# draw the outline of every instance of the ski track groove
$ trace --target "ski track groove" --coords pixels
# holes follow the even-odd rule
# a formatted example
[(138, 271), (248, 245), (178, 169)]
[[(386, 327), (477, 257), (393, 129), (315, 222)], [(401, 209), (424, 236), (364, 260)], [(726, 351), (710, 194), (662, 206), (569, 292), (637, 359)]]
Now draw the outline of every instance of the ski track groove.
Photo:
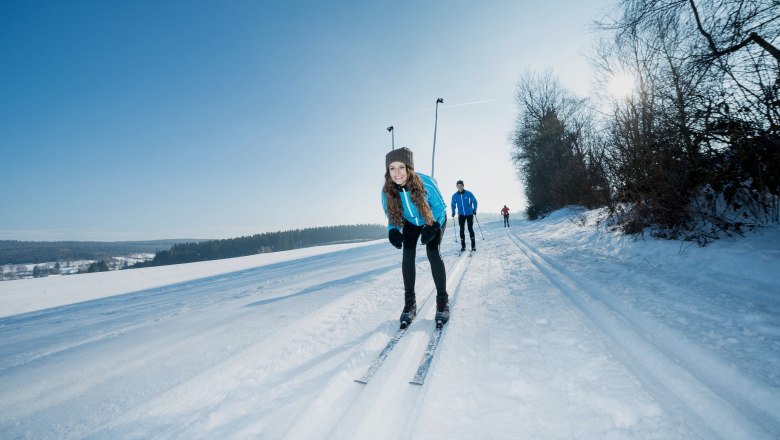
[[(226, 422), (220, 414), (233, 409), (227, 430), (242, 429), (247, 420), (253, 420), (265, 412), (272, 412), (276, 410), (272, 400), (277, 398), (284, 403), (291, 386), (308, 384), (317, 377), (321, 363), (328, 364), (343, 357), (343, 352), (356, 342), (321, 352), (317, 350), (318, 335), (327, 334), (345, 316), (350, 314), (349, 305), (339, 305), (339, 299), (327, 303), (308, 313), (306, 318), (299, 318), (279, 327), (252, 345), (232, 354), (226, 359), (203, 370), (129, 411), (120, 418), (100, 427), (96, 437), (105, 437), (113, 428), (119, 431), (144, 419), (145, 414), (181, 410), (188, 405), (187, 401), (197, 402), (211, 409), (213, 420), (186, 419), (164, 431), (166, 435), (177, 437), (193, 434), (193, 427), (210, 428), (214, 434), (221, 433)], [(306, 320), (319, 317), (317, 315), (329, 315), (318, 320), (331, 326), (297, 336), (308, 341), (286, 338), (290, 327), (305, 328)], [(296, 353), (308, 349), (315, 355), (298, 363)], [(289, 360), (280, 364), (279, 358)], [(272, 353), (268, 356), (262, 356), (263, 352)], [(196, 411), (195, 418), (201, 413)], [(219, 380), (228, 378), (227, 382)]]
[[(355, 395), (338, 415), (330, 414), (332, 427), (324, 432), (317, 423), (303, 430), (300, 424), (284, 436), (291, 438), (321, 438), (325, 439), (356, 438), (366, 438), (367, 434), (374, 438), (404, 438), (399, 432), (411, 429), (414, 425), (408, 422), (409, 417), (403, 417), (407, 422), (401, 425), (394, 425), (395, 431), (374, 429), (372, 422), (376, 417), (375, 413), (384, 405), (399, 405), (401, 400), (408, 404), (404, 412), (406, 415), (418, 413), (419, 399), (424, 393), (425, 388), (408, 384), (413, 375), (434, 327), (435, 302), (428, 301), (436, 292), (431, 280), (428, 295), (416, 318), (412, 323), (404, 337), (386, 359), (385, 363), (368, 384), (358, 384), (350, 379), (345, 391)], [(454, 306), (458, 290), (466, 270), (463, 266), (469, 264), (463, 260), (468, 256), (457, 256), (450, 257), (447, 273), (447, 286), (451, 293), (451, 306)], [(312, 402), (308, 410), (321, 406), (322, 402)], [(345, 379), (337, 376), (327, 386), (332, 387), (334, 381), (341, 381)], [(365, 358), (370, 362), (377, 353), (372, 352)], [(363, 361), (357, 371), (362, 371), (366, 366)], [(358, 417), (364, 411), (368, 416)], [(418, 271), (430, 269), (418, 267)], [(435, 359), (431, 369), (435, 369)]]
[[(336, 301), (327, 302), (316, 310), (308, 312), (306, 317), (288, 323), (263, 340), (272, 342), (249, 348), (253, 351), (272, 353), (259, 363), (254, 364), (243, 355), (240, 360), (234, 356), (224, 362), (224, 368), (238, 368), (234, 371), (226, 371), (220, 366), (201, 372), (202, 379), (207, 382), (209, 377), (245, 376), (243, 383), (228, 388), (238, 390), (224, 399), (229, 402), (240, 402), (240, 407), (230, 403), (228, 413), (243, 414), (228, 421), (221, 420), (219, 426), (202, 426), (217, 435), (245, 437), (267, 436), (271, 438), (279, 438), (293, 426), (266, 426), (268, 420), (273, 420), (273, 414), (300, 413), (312, 405), (290, 394), (299, 393), (298, 386), (311, 389), (323, 379), (331, 376), (345, 365), (353, 364), (356, 354), (349, 348), (364, 344), (371, 337), (372, 333), (362, 335), (353, 340), (322, 340), (332, 346), (329, 352), (317, 355), (327, 344), (317, 344), (318, 340), (341, 329), (343, 334), (354, 337), (346, 328), (345, 321), (363, 319), (371, 314), (364, 313), (377, 307), (371, 297), (384, 299), (383, 305), (399, 297), (387, 294), (391, 285), (396, 289), (400, 270), (396, 263), (393, 270), (387, 271), (381, 278), (388, 278), (392, 280), (374, 284), (368, 295), (364, 292), (349, 292), (341, 300), (364, 305), (357, 310), (337, 307), (335, 311), (339, 315), (334, 317), (317, 317), (323, 314), (322, 310), (335, 307)], [(287, 352), (287, 348), (300, 353), (314, 354), (315, 362), (307, 357), (302, 366), (297, 366), (286, 363), (280, 364), (279, 359), (294, 357)], [(299, 328), (308, 328), (307, 321), (327, 324), (328, 329), (307, 330), (301, 334)], [(278, 342), (277, 337), (284, 340), (286, 334), (299, 332), (295, 339), (287, 342)], [(170, 428), (168, 434), (179, 436), (187, 432)], [(263, 397), (246, 396), (247, 392), (255, 392)], [(207, 400), (206, 394), (198, 396), (195, 400)], [(192, 420), (182, 424), (186, 426), (199, 422)], [(255, 376), (266, 376), (263, 381), (256, 380)], [(186, 389), (180, 394), (192, 396)], [(187, 382), (201, 382), (196, 378)], [(145, 413), (148, 409), (141, 409), (141, 414)], [(244, 392), (239, 388), (245, 388), (250, 391)], [(218, 408), (216, 412), (227, 410)], [(292, 333), (289, 328), (296, 328)]]
[[(71, 334), (60, 332), (57, 337), (68, 342), (61, 344), (57, 344), (12, 356), (5, 360), (0, 354), (0, 372), (66, 351), (138, 330), (181, 315), (213, 306), (222, 302), (227, 298), (237, 299), (246, 296), (248, 292), (234, 293), (234, 289), (245, 287), (244, 280), (259, 273), (272, 272), (276, 270), (263, 267), (259, 269), (249, 269), (239, 272), (152, 289), (36, 312), (0, 319), (0, 328), (6, 332), (7, 341), (11, 341), (16, 345), (25, 344), (41, 346), (37, 343), (31, 344), (30, 340), (35, 334), (26, 334), (25, 328), (40, 320), (66, 310), (77, 310), (81, 313), (79, 319), (53, 320), (51, 324), (61, 324), (65, 321), (71, 321), (77, 328)], [(97, 334), (91, 334), (82, 336), (77, 333), (78, 327), (83, 325), (85, 318), (94, 324), (101, 323), (100, 330)], [(196, 296), (193, 291), (210, 292), (209, 287), (217, 282), (226, 293), (222, 295)], [(319, 289), (307, 288), (294, 294), (268, 299), (263, 301), (273, 302), (302, 294), (310, 294)], [(391, 266), (357, 274), (371, 276), (373, 272), (390, 270)], [(289, 268), (283, 267), (279, 272), (289, 272)], [(138, 299), (144, 301), (131, 303), (130, 299)], [(15, 335), (7, 335), (9, 331), (16, 331)], [(301, 278), (300, 274), (291, 278)], [(128, 326), (124, 322), (132, 322)], [(117, 308), (111, 308), (115, 303)]]
[[(628, 367), (656, 389), (664, 390), (662, 400), (674, 399), (682, 405), (717, 437), (726, 439), (741, 438), (748, 439), (777, 438), (780, 433), (772, 431), (772, 426), (780, 420), (777, 410), (778, 397), (771, 392), (761, 388), (731, 369), (718, 365), (714, 357), (708, 356), (704, 350), (689, 343), (681, 343), (685, 337), (659, 328), (648, 320), (637, 321), (638, 313), (634, 313), (630, 324), (625, 313), (605, 295), (583, 279), (567, 270), (516, 234), (508, 232), (510, 239), (525, 256), (563, 295), (607, 336), (622, 353), (614, 353), (626, 362)], [(649, 335), (665, 335), (660, 342)], [(706, 370), (714, 366), (718, 375)], [(675, 344), (680, 344), (681, 349), (675, 349)], [(725, 377), (718, 376), (725, 373)]]
[[(466, 259), (465, 267), (461, 269), (457, 284), (451, 296), (451, 315), (450, 322), (444, 328), (432, 363), (424, 384), (409, 386), (421, 388), (415, 399), (414, 409), (403, 433), (397, 438), (434, 438), (436, 434), (427, 433), (420, 426), (423, 420), (429, 423), (424, 410), (428, 408), (426, 401), (431, 392), (431, 388), (437, 387), (441, 383), (435, 372), (437, 364), (441, 365), (442, 359), (449, 351), (445, 336), (452, 332), (451, 323), (457, 327), (464, 316), (464, 310), (458, 306), (466, 294), (482, 292), (478, 287), (471, 289), (465, 289), (469, 279), (468, 274), (475, 260), (474, 253), (459, 256), (459, 263), (463, 263), (462, 259)], [(482, 252), (479, 257), (484, 254), (489, 262), (493, 252), (488, 252), (483, 240)], [(424, 352), (430, 339), (426, 339), (422, 348)], [(489, 331), (482, 334), (485, 339), (489, 340)], [(410, 377), (414, 376), (416, 366)], [(489, 269), (486, 278), (489, 279)], [(469, 313), (474, 312), (470, 308)]]
[[(371, 309), (377, 307), (371, 303), (370, 295), (355, 296), (342, 293), (341, 298), (322, 302), (309, 312), (308, 317), (290, 320), (283, 315), (275, 317), (277, 326), (272, 326), (273, 331), (263, 333), (257, 340), (231, 343), (234, 351), (223, 353), (226, 357), (213, 363), (216, 358), (212, 356), (212, 364), (195, 366), (186, 370), (178, 370), (171, 384), (160, 383), (151, 390), (153, 394), (149, 395), (150, 390), (146, 389), (147, 397), (143, 400), (130, 396), (129, 401), (136, 400), (131, 407), (125, 407), (121, 414), (111, 414), (108, 420), (100, 420), (100, 414), (95, 417), (86, 417), (82, 420), (70, 422), (67, 426), (61, 426), (57, 432), (50, 432), (46, 436), (54, 437), (85, 436), (92, 435), (103, 436), (102, 431), (124, 425), (133, 420), (133, 414), (137, 415), (135, 422), (143, 417), (143, 411), (153, 407), (156, 402), (164, 401), (167, 397), (178, 394), (184, 389), (196, 388), (209, 383), (209, 377), (214, 377), (214, 371), (224, 371), (233, 367), (232, 373), (246, 373), (250, 376), (258, 366), (252, 359), (251, 353), (261, 352), (284, 336), (290, 326), (302, 327), (313, 315), (331, 313), (332, 319), (322, 318), (323, 322), (331, 321), (334, 327), (347, 316), (360, 316), (361, 312), (352, 310), (356, 308)], [(175, 343), (170, 349), (176, 350), (189, 345), (195, 347), (200, 337), (206, 334), (212, 334), (221, 327), (228, 338), (234, 321), (243, 322), (247, 325), (255, 326), (250, 317), (252, 308), (246, 308), (246, 300), (252, 300), (251, 295), (245, 295), (246, 284), (239, 286), (243, 293), (238, 293), (229, 287), (226, 291), (218, 289), (221, 293), (213, 298), (191, 298), (191, 289), (197, 287), (208, 289), (214, 282), (213, 278), (202, 281), (184, 283), (173, 288), (168, 287), (157, 289), (158, 293), (145, 294), (158, 301), (148, 302), (132, 307), (134, 312), (130, 317), (124, 312), (128, 309), (115, 297), (77, 306), (96, 316), (112, 316), (114, 320), (123, 326), (129, 321), (137, 320), (133, 326), (117, 328), (117, 324), (103, 323), (98, 327), (101, 332), (86, 339), (80, 337), (75, 341), (66, 338), (62, 344), (43, 355), (39, 352), (20, 363), (17, 355), (14, 367), (23, 365), (55, 356), (59, 359), (65, 356), (73, 357), (75, 351), (82, 349), (94, 349), (95, 344), (109, 342), (127, 332), (143, 330), (151, 323), (159, 323), (161, 318), (158, 314), (149, 317), (144, 315), (143, 310), (153, 310), (157, 307), (178, 307), (183, 298), (177, 295), (173, 298), (158, 292), (178, 292), (191, 302), (186, 308), (162, 317), (164, 320), (175, 316), (180, 319), (197, 320), (197, 311), (216, 303), (221, 307), (233, 308), (230, 316), (221, 316), (222, 320), (215, 322), (214, 318), (209, 318), (209, 322), (186, 328), (198, 331), (187, 333), (186, 338)], [(99, 377), (90, 379), (92, 385), (99, 383), (110, 383), (117, 376), (132, 374), (127, 365), (160, 365), (153, 358), (165, 357), (168, 350), (144, 350), (140, 347), (136, 347), (124, 357), (128, 364), (117, 365), (118, 368), (106, 368)], [(70, 385), (64, 384), (67, 388), (56, 395), (48, 396), (45, 402), (36, 403), (35, 407), (42, 405), (49, 407), (53, 405), (65, 405), (68, 400), (73, 400), (82, 391), (77, 381), (69, 381)], [(352, 278), (350, 282), (360, 286), (361, 274), (367, 274), (368, 278), (382, 277), (375, 269), (365, 270), (361, 262), (346, 278)], [(35, 316), (29, 315), (21, 318), (5, 319), (4, 331), (13, 330), (14, 324), (18, 323), (20, 327), (27, 327), (35, 321)], [(324, 259), (314, 263), (313, 269), (292, 284), (305, 283), (305, 279), (311, 276), (322, 278)], [(35, 315), (48, 322), (59, 321), (56, 311), (49, 310)], [(108, 313), (104, 313), (100, 306), (106, 307), (116, 303), (121, 310), (112, 310)], [(347, 284), (335, 282), (337, 284), (322, 286), (326, 291), (328, 287), (350, 288)], [(222, 278), (232, 285), (239, 276), (232, 274)], [(385, 277), (396, 277), (392, 272), (398, 272), (397, 265), (393, 265), (394, 270), (386, 270)], [(193, 395), (187, 395), (187, 400), (196, 400), (205, 394), (196, 392)], [(320, 358), (327, 362), (331, 358), (338, 358), (339, 352), (329, 357), (324, 355)], [(138, 424), (135, 429), (143, 431), (145, 424)], [(158, 435), (159, 431), (153, 433), (147, 432), (141, 436)], [(174, 402), (171, 406), (175, 408), (179, 407), (179, 402)], [(162, 431), (172, 431), (174, 427), (168, 427)], [(141, 356), (131, 357), (131, 353), (142, 354)], [(159, 410), (152, 409), (150, 413), (159, 413)], [(300, 348), (294, 344), (290, 344), (297, 350)], [(212, 390), (221, 387), (217, 383)], [(308, 334), (314, 341), (316, 336)], [(309, 263), (317, 260), (310, 258)], [(349, 343), (345, 343), (345, 347), (350, 347)], [(194, 303), (201, 307), (193, 307)], [(363, 342), (359, 339), (355, 344)], [(235, 301), (225, 301), (231, 298)], [(324, 270), (331, 270), (328, 266)], [(257, 284), (255, 280), (250, 284)], [(79, 374), (75, 370), (72, 374)], [(263, 273), (262, 269), (256, 272)], [(221, 288), (220, 283), (215, 283)], [(283, 287), (289, 288), (290, 284)], [(245, 323), (250, 318), (249, 324)], [(236, 370), (236, 365), (241, 366)], [(107, 329), (102, 325), (108, 325)], [(24, 412), (30, 412), (30, 408)]]

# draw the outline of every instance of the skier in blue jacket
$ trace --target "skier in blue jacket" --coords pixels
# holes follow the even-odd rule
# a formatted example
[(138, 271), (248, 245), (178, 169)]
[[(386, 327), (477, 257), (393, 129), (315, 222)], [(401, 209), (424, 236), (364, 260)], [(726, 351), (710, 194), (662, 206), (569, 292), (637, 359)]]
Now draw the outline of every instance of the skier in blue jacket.
[(471, 242), (471, 250), (476, 251), (475, 240), (475, 234), (473, 228), (473, 219), (477, 212), (477, 201), (474, 195), (469, 191), (464, 189), (464, 184), (461, 179), (456, 182), (457, 191), (453, 194), (451, 202), (452, 217), (454, 218), (456, 214), (456, 208), (459, 215), (458, 222), (459, 222), (461, 245), (461, 252), (465, 251), (465, 239), (464, 224), (467, 223)]
[(402, 267), (404, 287), (405, 303), (400, 319), (402, 328), (407, 327), (417, 313), (415, 290), (415, 267), (416, 249), (418, 238), (426, 247), (427, 255), (437, 292), (436, 301), (437, 307), (436, 318), (437, 326), (442, 325), (449, 319), (449, 306), (445, 268), (439, 249), (446, 224), (446, 205), (434, 179), (426, 175), (414, 172), (413, 153), (407, 148), (394, 149), (386, 155), (385, 181), (381, 195), (382, 205), (388, 220), (388, 239), (398, 250), (403, 248)]

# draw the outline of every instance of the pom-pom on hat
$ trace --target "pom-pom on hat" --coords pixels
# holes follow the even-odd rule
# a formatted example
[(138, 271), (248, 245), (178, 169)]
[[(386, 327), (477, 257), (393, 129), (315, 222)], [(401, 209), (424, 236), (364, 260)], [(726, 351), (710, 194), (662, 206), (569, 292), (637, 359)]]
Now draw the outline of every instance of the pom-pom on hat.
[(405, 164), (409, 168), (414, 169), (413, 158), (413, 153), (409, 148), (404, 147), (402, 148), (396, 149), (389, 152), (386, 156), (386, 167), (387, 169), (392, 162), (401, 162)]

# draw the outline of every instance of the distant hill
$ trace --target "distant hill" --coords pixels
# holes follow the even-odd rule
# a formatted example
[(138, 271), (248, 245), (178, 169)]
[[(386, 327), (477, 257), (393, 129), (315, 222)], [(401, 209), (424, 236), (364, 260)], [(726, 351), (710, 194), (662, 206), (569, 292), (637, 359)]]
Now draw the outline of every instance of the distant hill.
[(197, 239), (169, 239), (167, 240), (137, 241), (107, 242), (73, 241), (38, 242), (33, 241), (0, 240), (0, 265), (15, 264), (35, 264), (49, 262), (75, 260), (103, 260), (112, 257), (144, 253), (155, 253), (159, 251), (169, 249), (176, 244), (185, 243), (196, 243), (205, 240)]
[(387, 237), (387, 230), (385, 226), (374, 224), (363, 224), (310, 228), (266, 233), (230, 239), (202, 241), (197, 243), (187, 243), (175, 244), (168, 250), (157, 252), (153, 260), (138, 263), (132, 268), (167, 265), (229, 258), (315, 246), (328, 244), (345, 243), (379, 239)]

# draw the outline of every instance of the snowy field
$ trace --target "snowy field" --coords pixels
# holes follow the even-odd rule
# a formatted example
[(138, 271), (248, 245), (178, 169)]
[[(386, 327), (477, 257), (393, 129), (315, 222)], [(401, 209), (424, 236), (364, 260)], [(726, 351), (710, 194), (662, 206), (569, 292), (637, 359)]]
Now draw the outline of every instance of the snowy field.
[(0, 283), (0, 438), (62, 439), (66, 438), (459, 439), (780, 439), (780, 228), (773, 226), (739, 240), (722, 240), (704, 248), (651, 239), (637, 241), (595, 228), (595, 214), (566, 210), (536, 223), (520, 222), (505, 230), (499, 222), (483, 223), (476, 254), (459, 256), (451, 227), (446, 232), (442, 247), (453, 311), (424, 386), (409, 385), (433, 328), (434, 290), (423, 246), (418, 248), (417, 293), (421, 314), (368, 385), (356, 383), (395, 331), (402, 304), (401, 253), (384, 241), (167, 267)]

